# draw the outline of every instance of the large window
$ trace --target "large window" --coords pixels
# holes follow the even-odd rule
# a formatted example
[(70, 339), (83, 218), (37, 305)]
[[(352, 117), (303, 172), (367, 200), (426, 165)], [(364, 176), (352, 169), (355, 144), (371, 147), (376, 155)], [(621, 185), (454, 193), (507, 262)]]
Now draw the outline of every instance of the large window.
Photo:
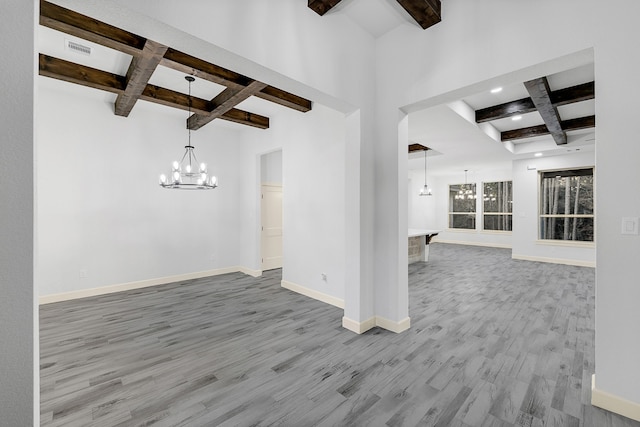
[(458, 184), (449, 186), (449, 228), (456, 229), (476, 229), (476, 184)]
[(594, 241), (594, 201), (593, 168), (540, 172), (540, 239), (575, 241)]
[(506, 231), (512, 231), (512, 181), (503, 181), (499, 182), (491, 182), (483, 183), (483, 230)]

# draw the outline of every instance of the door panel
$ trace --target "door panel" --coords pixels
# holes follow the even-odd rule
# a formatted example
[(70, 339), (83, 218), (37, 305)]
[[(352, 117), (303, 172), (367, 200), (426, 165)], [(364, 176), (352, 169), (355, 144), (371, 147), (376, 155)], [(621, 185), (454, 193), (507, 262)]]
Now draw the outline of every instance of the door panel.
[(262, 185), (261, 219), (262, 231), (261, 235), (262, 267), (263, 271), (282, 267), (282, 186), (274, 185)]

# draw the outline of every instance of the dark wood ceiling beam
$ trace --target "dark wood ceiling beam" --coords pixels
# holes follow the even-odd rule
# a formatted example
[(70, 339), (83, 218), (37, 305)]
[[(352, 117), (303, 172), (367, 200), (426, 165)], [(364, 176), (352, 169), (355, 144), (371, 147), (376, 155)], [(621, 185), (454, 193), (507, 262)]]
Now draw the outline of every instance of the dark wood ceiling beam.
[[(124, 93), (126, 86), (126, 77), (45, 55), (39, 54), (39, 73), (44, 76), (118, 94)], [(139, 99), (154, 103), (184, 110), (189, 110), (189, 96), (184, 94), (156, 86), (147, 84)], [(221, 115), (220, 119), (266, 130), (269, 126), (269, 118), (234, 108)], [(213, 109), (212, 101), (191, 97), (191, 110), (198, 113), (209, 114)]]
[[(147, 41), (145, 38), (49, 2), (41, 0), (40, 7), (40, 24), (76, 37), (93, 42), (136, 57), (144, 55), (144, 47)], [(160, 65), (234, 89), (242, 89), (252, 82), (250, 78), (199, 59), (171, 48), (168, 48), (160, 62)], [(277, 104), (303, 112), (311, 111), (312, 105), (311, 101), (271, 86), (266, 87), (255, 96)]]
[(126, 53), (135, 56), (140, 55), (146, 43), (146, 39), (137, 35), (86, 16), (76, 12), (43, 0), (40, 0), (40, 24), (58, 31)]
[(106, 91), (113, 93), (120, 94), (124, 92), (126, 85), (126, 77), (115, 74), (99, 70), (42, 54), (39, 54), (39, 74), (45, 76), (68, 82)]
[(481, 109), (475, 111), (476, 123), (481, 123), (527, 113), (536, 111), (536, 108), (531, 98), (524, 98), (522, 99)]
[(308, 7), (314, 11), (319, 15), (322, 16), (331, 9), (338, 4), (342, 0), (308, 0)]
[(410, 144), (408, 147), (408, 151), (409, 153), (421, 151), (425, 151), (429, 150), (429, 148), (425, 146), (420, 144), (414, 143), (415, 144)]
[(239, 90), (228, 88), (222, 92), (211, 101), (213, 107), (212, 111), (205, 115), (197, 113), (188, 118), (187, 125), (188, 129), (196, 130), (227, 112), (240, 103), (264, 88), (266, 84), (258, 81), (254, 81), (245, 87)]
[[(477, 110), (476, 113), (476, 122), (481, 123), (536, 111), (536, 108), (531, 98), (524, 98), (519, 100), (509, 102)], [(595, 86), (594, 82), (585, 83), (551, 92), (550, 96), (552, 104), (556, 107), (595, 98)]]
[(269, 118), (264, 116), (259, 115), (234, 108), (221, 116), (220, 118), (224, 120), (254, 127), (261, 129), (268, 129), (270, 124)]
[[(247, 77), (179, 51), (169, 48), (160, 64), (161, 65), (184, 73), (189, 74), (214, 83), (225, 86), (231, 89), (240, 90), (250, 84), (253, 80)], [(255, 94), (255, 96), (277, 104), (303, 112), (307, 112), (312, 109), (312, 105), (311, 101), (285, 91), (276, 88), (272, 86), (266, 86), (261, 91)]]
[(523, 82), (533, 102), (557, 145), (562, 145), (567, 144), (567, 140), (566, 135), (562, 128), (560, 116), (556, 108), (553, 104), (550, 97), (550, 89), (546, 76), (525, 82)]
[(254, 95), (257, 97), (301, 112), (307, 112), (312, 110), (312, 103), (310, 100), (276, 88), (272, 86), (268, 86)]
[(189, 109), (189, 96), (185, 94), (157, 86), (148, 84), (139, 99), (146, 101), (179, 109), (186, 111), (191, 110), (191, 112), (202, 114), (208, 114), (213, 107), (211, 101), (191, 96), (191, 106)]
[(127, 72), (126, 79), (126, 87), (123, 93), (119, 94), (115, 102), (115, 114), (121, 116), (127, 117), (130, 113), (133, 107), (146, 87), (150, 78), (167, 50), (167, 46), (158, 43), (150, 40), (147, 40), (140, 56), (133, 57)]
[[(550, 133), (546, 125), (540, 125), (531, 127), (524, 128), (501, 132), (501, 140), (504, 142), (533, 137), (549, 135)], [(560, 123), (564, 132), (591, 128), (595, 127), (595, 115), (562, 121)]]
[(441, 21), (441, 4), (440, 0), (396, 0), (422, 28), (426, 29), (436, 24)]
[(177, 50), (169, 48), (165, 54), (160, 64), (161, 65), (181, 72), (190, 75), (233, 89), (240, 89), (249, 84), (252, 80), (240, 74), (213, 64)]
[(595, 98), (595, 83), (594, 81), (558, 90), (552, 91), (550, 95), (551, 101), (555, 107), (588, 100)]

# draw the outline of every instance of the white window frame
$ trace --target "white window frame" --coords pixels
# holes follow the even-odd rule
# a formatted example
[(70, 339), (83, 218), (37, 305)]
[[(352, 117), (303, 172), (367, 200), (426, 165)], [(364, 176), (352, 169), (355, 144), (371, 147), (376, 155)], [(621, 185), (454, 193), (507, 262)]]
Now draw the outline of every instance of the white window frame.
[[(538, 230), (537, 234), (538, 238), (538, 242), (542, 243), (546, 242), (553, 243), (565, 243), (569, 245), (583, 245), (594, 244), (596, 236), (595, 229), (595, 166), (586, 166), (584, 167), (580, 167), (544, 170), (539, 171), (538, 176)], [(542, 181), (545, 173), (553, 172), (556, 173), (564, 173), (572, 171), (586, 170), (591, 169), (591, 174), (593, 181), (593, 197), (592, 214), (541, 214), (543, 204)], [(574, 218), (589, 218), (593, 219), (593, 240), (575, 240), (555, 239), (543, 238), (542, 235), (541, 223), (543, 218), (573, 219)]]
[(485, 184), (497, 183), (501, 182), (504, 183), (511, 182), (511, 199), (509, 203), (513, 203), (513, 180), (501, 180), (499, 181), (492, 181), (482, 182), (482, 189), (483, 197), (481, 201), (482, 215), (481, 230), (485, 232), (492, 233), (498, 233), (511, 234), (513, 230), (500, 230), (486, 229), (484, 228), (485, 222), (484, 220), (486, 215), (496, 216), (500, 215), (511, 216), (512, 219), (511, 224), (513, 223), (513, 212), (486, 212), (484, 206), (485, 193)]
[[(451, 194), (451, 187), (469, 186), (473, 189), (471, 194), (473, 195), (474, 205), (474, 210), (471, 212), (455, 212), (451, 211), (452, 205), (451, 200), (449, 200), (448, 205), (448, 230), (461, 231), (473, 231), (477, 230), (478, 224), (477, 194), (477, 185), (474, 181), (473, 183), (459, 184), (449, 184), (449, 198)], [(452, 222), (451, 219), (453, 215), (473, 215), (475, 227), (473, 228), (455, 228), (451, 227)]]

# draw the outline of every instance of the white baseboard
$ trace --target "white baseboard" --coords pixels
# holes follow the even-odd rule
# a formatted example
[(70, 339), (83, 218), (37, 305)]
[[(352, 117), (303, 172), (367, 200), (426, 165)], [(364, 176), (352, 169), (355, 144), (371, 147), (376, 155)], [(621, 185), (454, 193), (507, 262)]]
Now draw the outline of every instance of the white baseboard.
[(441, 239), (438, 235), (431, 240), (431, 243), (437, 243), (456, 244), (473, 246), (490, 247), (500, 248), (507, 249), (511, 249), (513, 245), (509, 244), (493, 243), (480, 242), (468, 241), (453, 240)]
[(356, 333), (357, 334), (361, 334), (375, 327), (376, 325), (375, 316), (362, 322), (358, 322), (343, 316), (342, 321), (342, 325), (344, 328)]
[(595, 268), (595, 261), (585, 261), (581, 260), (565, 259), (545, 257), (532, 256), (524, 255), (512, 254), (512, 259), (530, 261), (552, 263), (558, 264), (578, 266), (585, 267), (590, 267)]
[(410, 318), (408, 317), (398, 322), (387, 319), (380, 316), (376, 316), (376, 326), (383, 328), (396, 333), (400, 333), (405, 331), (410, 328)]
[(591, 389), (592, 395), (591, 403), (592, 405), (606, 410), (626, 417), (636, 421), (640, 421), (640, 403), (633, 402), (597, 389), (595, 385), (595, 373), (592, 377), (592, 385)]
[(311, 289), (305, 287), (288, 281), (282, 280), (280, 285), (284, 288), (331, 305), (335, 306), (339, 308), (344, 309), (344, 300), (315, 290)]
[(250, 269), (249, 268), (240, 266), (239, 268), (238, 266), (238, 271), (250, 276), (254, 277), (258, 277), (262, 276), (263, 271), (262, 270), (258, 270)]
[(380, 316), (375, 316), (362, 322), (358, 322), (343, 316), (342, 323), (342, 327), (358, 334), (361, 334), (371, 329), (376, 326), (396, 333), (404, 332), (410, 328), (410, 318), (408, 317), (399, 322), (389, 320)]
[(236, 266), (224, 268), (184, 274), (126, 283), (73, 291), (55, 294), (39, 296), (39, 304), (46, 304), (88, 297), (108, 294), (130, 290), (154, 286), (176, 282), (237, 272), (241, 272), (250, 275), (258, 271)]

